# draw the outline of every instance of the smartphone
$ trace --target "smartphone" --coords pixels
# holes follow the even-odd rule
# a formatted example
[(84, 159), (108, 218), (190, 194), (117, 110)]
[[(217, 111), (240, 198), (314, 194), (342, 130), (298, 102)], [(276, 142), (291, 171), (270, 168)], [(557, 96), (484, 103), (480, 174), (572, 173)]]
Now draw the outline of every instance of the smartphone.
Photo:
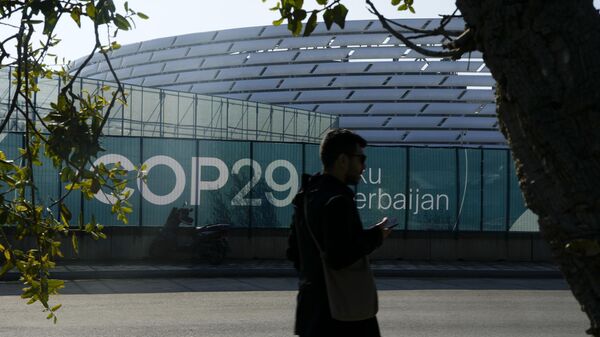
[(387, 224), (385, 226), (386, 229), (391, 229), (399, 225), (398, 221), (397, 223), (397, 218), (393, 217), (394, 218), (389, 218)]

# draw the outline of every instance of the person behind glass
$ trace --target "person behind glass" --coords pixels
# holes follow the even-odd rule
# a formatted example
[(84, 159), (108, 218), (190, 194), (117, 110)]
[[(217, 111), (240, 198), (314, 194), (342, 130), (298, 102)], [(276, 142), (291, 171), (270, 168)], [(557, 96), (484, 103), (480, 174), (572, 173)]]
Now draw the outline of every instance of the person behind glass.
[[(387, 218), (368, 229), (364, 229), (354, 200), (354, 191), (347, 185), (357, 185), (365, 168), (366, 157), (363, 151), (368, 142), (360, 136), (346, 129), (334, 129), (327, 133), (321, 143), (320, 156), (323, 166), (323, 172), (310, 177), (304, 176), (302, 189), (294, 199), (294, 213), (288, 245), (287, 258), (292, 261), (299, 274), (299, 291), (297, 299), (295, 334), (304, 337), (348, 336), (375, 337), (381, 336), (376, 316), (356, 321), (341, 321), (332, 318), (330, 311), (322, 262), (334, 270), (347, 267), (374, 251), (390, 233), (390, 229), (386, 228)], [(304, 214), (308, 214), (311, 233), (307, 230)], [(304, 200), (309, 200), (304, 211)], [(320, 255), (320, 250), (324, 252), (322, 261)]]

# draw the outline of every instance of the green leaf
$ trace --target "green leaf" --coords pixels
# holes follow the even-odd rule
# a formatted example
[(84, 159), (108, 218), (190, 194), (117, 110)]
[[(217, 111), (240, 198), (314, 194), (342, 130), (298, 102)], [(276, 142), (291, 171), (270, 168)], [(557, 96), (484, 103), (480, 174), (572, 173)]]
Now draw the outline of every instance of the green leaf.
[(81, 23), (80, 19), (81, 11), (79, 7), (75, 7), (72, 11), (70, 15), (73, 20), (77, 23), (78, 27), (82, 28), (81, 27)]
[(13, 269), (14, 267), (13, 263), (9, 261), (4, 264), (0, 270), (0, 278), (4, 275), (9, 271)]
[(5, 170), (10, 170), (14, 168), (14, 163), (11, 159), (11, 161), (0, 159), (0, 169)]
[(411, 13), (415, 14), (416, 13), (413, 6), (409, 6), (408, 9), (409, 9)]
[(291, 6), (296, 9), (299, 9), (303, 7), (303, 0), (284, 0), (283, 2), (289, 6)]
[(76, 254), (79, 254), (78, 244), (78, 240), (76, 234), (74, 233), (73, 232), (71, 240), (72, 242), (72, 246)]
[(286, 18), (281, 17), (283, 18), (277, 19), (279, 20), (275, 20), (271, 23), (275, 26), (278, 26), (282, 24), (285, 19)]
[(24, 20), (23, 23), (33, 24), (37, 24), (45, 22), (42, 20)]
[(44, 23), (45, 23), (43, 33), (47, 35), (52, 33), (52, 32), (56, 25), (58, 21), (58, 17), (57, 12), (53, 11), (49, 11), (51, 12), (46, 13)]
[(302, 23), (300, 20), (294, 19), (289, 19), (288, 17), (288, 29), (294, 36), (298, 36), (300, 33), (302, 29)]
[(269, 9), (271, 11), (277, 11), (281, 8), (281, 4), (279, 1), (276, 6)]
[(323, 15), (324, 22), (326, 26), (327, 30), (330, 30), (334, 21), (334, 15), (332, 9), (326, 9)]
[(113, 21), (116, 26), (120, 29), (124, 30), (128, 30), (132, 27), (131, 26), (129, 22), (126, 18), (119, 14), (116, 14), (114, 19)]
[(398, 11), (403, 11), (407, 10), (408, 6), (407, 4), (403, 4), (398, 7)]
[(64, 222), (67, 223), (72, 219), (72, 214), (68, 208), (64, 203), (61, 203), (60, 208), (60, 214), (63, 219), (64, 217)]
[(327, 5), (328, 1), (329, 0), (316, 0), (319, 5), (323, 5), (323, 6)]
[(60, 174), (60, 178), (61, 182), (65, 182), (75, 177), (75, 172), (69, 166), (65, 166), (61, 171)]
[(391, 0), (391, 4), (394, 6), (396, 6), (400, 4), (401, 0)]
[(304, 10), (300, 9), (301, 10), (296, 10), (293, 12), (293, 16), (295, 20), (300, 21), (304, 20), (306, 18), (307, 14), (308, 13)]
[(55, 292), (61, 289), (64, 288), (64, 282), (63, 280), (53, 279), (48, 279), (47, 281), (48, 289), (51, 290), (51, 293), (57, 293)]
[(65, 189), (68, 191), (73, 190), (77, 190), (81, 188), (81, 185), (78, 183), (70, 183), (65, 186)]
[(90, 18), (94, 19), (96, 15), (96, 8), (94, 5), (93, 1), (90, 1), (86, 6), (86, 13)]
[(340, 4), (339, 5), (333, 8), (334, 20), (334, 21), (340, 28), (344, 29), (346, 17), (348, 12), (347, 8), (344, 5)]
[(311, 34), (317, 26), (317, 11), (313, 11), (306, 24), (303, 36), (310, 36)]
[(145, 14), (141, 12), (137, 12), (137, 16), (140, 18), (146, 20), (150, 18)]

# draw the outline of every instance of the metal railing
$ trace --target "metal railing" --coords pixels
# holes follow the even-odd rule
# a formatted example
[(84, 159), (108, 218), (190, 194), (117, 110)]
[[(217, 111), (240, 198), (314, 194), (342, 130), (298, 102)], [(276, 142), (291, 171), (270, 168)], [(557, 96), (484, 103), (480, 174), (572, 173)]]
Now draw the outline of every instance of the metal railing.
[[(188, 93), (124, 84), (128, 104), (115, 107), (106, 124), (104, 135), (208, 139), (245, 140), (318, 143), (326, 131), (337, 124), (337, 116), (292, 108), (239, 100)], [(60, 79), (40, 79), (38, 85), (40, 90), (34, 94), (33, 100), (40, 116), (45, 116), (51, 109), (50, 104), (55, 101), (61, 86)], [(91, 79), (79, 78), (75, 86), (80, 93), (98, 94), (103, 92), (107, 99), (117, 87), (116, 83)], [(15, 89), (10, 77), (10, 68), (0, 69), (0, 118), (6, 116)], [(5, 131), (12, 132), (23, 131), (24, 125), (23, 117), (13, 113)]]

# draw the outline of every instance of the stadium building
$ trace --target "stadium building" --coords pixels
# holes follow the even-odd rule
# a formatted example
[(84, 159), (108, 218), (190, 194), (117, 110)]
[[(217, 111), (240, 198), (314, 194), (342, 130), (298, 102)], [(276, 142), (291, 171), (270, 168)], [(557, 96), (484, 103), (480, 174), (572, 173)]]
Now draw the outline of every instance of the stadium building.
[[(339, 116), (339, 126), (355, 130), (372, 143), (385, 144), (408, 144), (412, 145), (506, 147), (505, 139), (498, 130), (493, 93), (494, 82), (479, 53), (473, 53), (456, 62), (443, 59), (426, 58), (403, 44), (384, 29), (377, 20), (349, 21), (343, 31), (335, 26), (328, 32), (321, 23), (310, 37), (293, 37), (284, 26), (250, 27), (161, 38), (123, 46), (111, 55), (111, 62), (119, 79), (130, 84), (258, 102)], [(109, 81), (114, 79), (103, 57), (96, 56), (82, 72), (85, 77)], [(421, 37), (413, 40), (417, 45), (433, 50), (442, 50), (442, 37)], [(404, 25), (425, 29), (438, 27), (439, 19), (399, 20)], [(457, 19), (445, 28), (451, 31), (462, 32), (465, 24)]]

